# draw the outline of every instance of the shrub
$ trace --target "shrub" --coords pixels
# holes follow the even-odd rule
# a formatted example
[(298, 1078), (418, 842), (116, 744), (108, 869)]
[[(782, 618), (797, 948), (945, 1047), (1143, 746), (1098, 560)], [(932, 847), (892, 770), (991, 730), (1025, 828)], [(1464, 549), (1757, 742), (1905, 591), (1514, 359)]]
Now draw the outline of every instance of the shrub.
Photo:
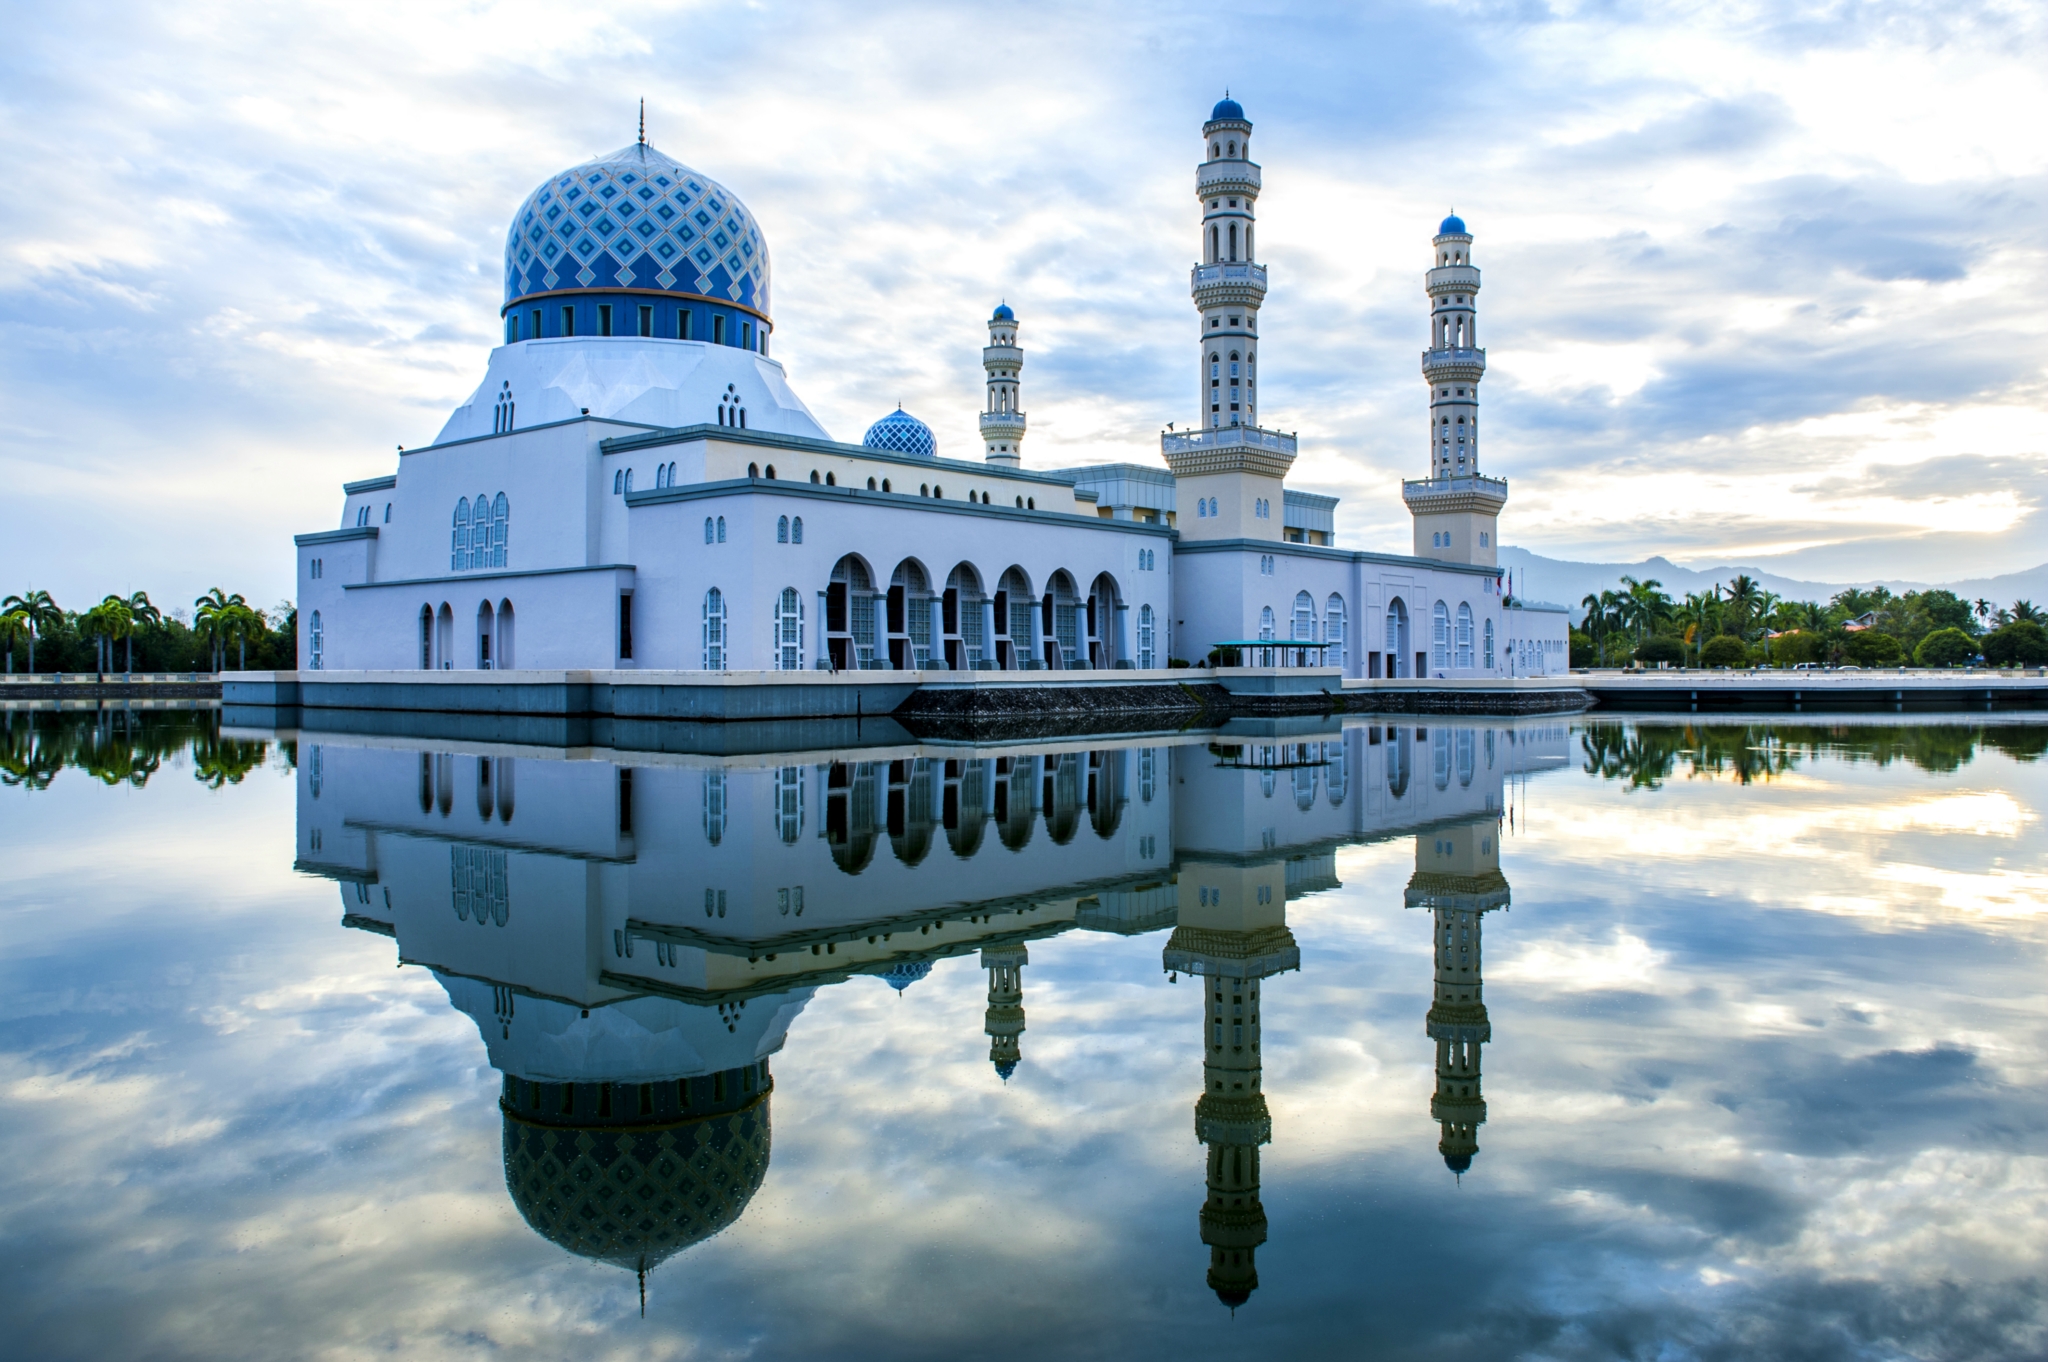
[(2031, 666), (2048, 665), (2048, 633), (2039, 624), (2029, 620), (2021, 620), (2004, 626), (1991, 632), (1982, 641), (1982, 650), (1986, 660), (1994, 665), (2010, 665)]
[(1588, 634), (1579, 630), (1574, 629), (1569, 632), (1569, 665), (1575, 668), (1597, 666), (1599, 655), (1597, 646)]
[(1903, 659), (1904, 649), (1896, 637), (1876, 629), (1867, 629), (1848, 634), (1843, 650), (1850, 661), (1861, 667), (1875, 667), (1896, 665)]
[(1685, 647), (1676, 639), (1668, 637), (1654, 637), (1645, 641), (1636, 648), (1634, 656), (1639, 664), (1654, 667), (1659, 663), (1680, 664), (1685, 660)]
[(1914, 655), (1916, 663), (1926, 667), (1952, 667), (1965, 663), (1976, 656), (1978, 649), (1977, 642), (1960, 628), (1946, 627), (1932, 632), (1921, 642)]
[(1810, 631), (1796, 630), (1786, 632), (1769, 641), (1771, 660), (1782, 665), (1817, 662), (1821, 660), (1822, 640), (1820, 636)]
[(1701, 665), (1708, 667), (1728, 666), (1737, 668), (1746, 664), (1749, 649), (1739, 637), (1723, 634), (1710, 639), (1703, 647), (1701, 653)]

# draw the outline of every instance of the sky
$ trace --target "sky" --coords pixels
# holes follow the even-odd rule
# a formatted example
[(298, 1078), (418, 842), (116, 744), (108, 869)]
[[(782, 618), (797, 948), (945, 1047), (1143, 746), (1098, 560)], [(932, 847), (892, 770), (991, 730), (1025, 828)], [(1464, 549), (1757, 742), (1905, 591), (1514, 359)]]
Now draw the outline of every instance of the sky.
[(1302, 436), (1290, 486), (1340, 495), (1339, 543), (1387, 551), (1410, 543), (1397, 479), (1426, 471), (1423, 278), (1435, 224), (1454, 207), (1476, 234), (1487, 471), (1511, 482), (1502, 541), (1556, 558), (1750, 564), (1813, 580), (1976, 578), (2048, 562), (2041, 503), (2048, 446), (2048, 14), (2032, 3), (1171, 5), (615, 4), (573, 13), (541, 4), (8, 4), (0, 76), (0, 410), (0, 593), (43, 586), (69, 607), (140, 588), (175, 605), (216, 584), (266, 604), (292, 592), (292, 534), (338, 524), (342, 481), (388, 473), (476, 387), (499, 331), (501, 254), (510, 212), (546, 176), (632, 142), (643, 96), (651, 142), (738, 192), (770, 239), (777, 359), (833, 437), (850, 441), (899, 402), (935, 427), (943, 454), (976, 457), (984, 319), (999, 299), (1019, 314), (1028, 466), (1157, 460), (1157, 431), (1196, 413), (1195, 320), (1185, 274), (1199, 247), (1193, 176), (1205, 113), (1226, 88), (1246, 107), (1265, 179), (1258, 240), (1273, 283), (1262, 317), (1263, 420)]

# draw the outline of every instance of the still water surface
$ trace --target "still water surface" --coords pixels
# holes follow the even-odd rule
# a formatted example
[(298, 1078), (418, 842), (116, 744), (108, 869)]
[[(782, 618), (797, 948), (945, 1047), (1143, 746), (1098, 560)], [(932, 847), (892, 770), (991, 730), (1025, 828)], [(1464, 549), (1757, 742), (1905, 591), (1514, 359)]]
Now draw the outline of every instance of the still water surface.
[(230, 731), (208, 714), (76, 718), (11, 714), (0, 754), (0, 1310), (16, 1357), (760, 1357), (2025, 1358), (2048, 1352), (2044, 955), (2048, 957), (2048, 727), (1561, 720), (1389, 724), (979, 747), (931, 744), (728, 759)]

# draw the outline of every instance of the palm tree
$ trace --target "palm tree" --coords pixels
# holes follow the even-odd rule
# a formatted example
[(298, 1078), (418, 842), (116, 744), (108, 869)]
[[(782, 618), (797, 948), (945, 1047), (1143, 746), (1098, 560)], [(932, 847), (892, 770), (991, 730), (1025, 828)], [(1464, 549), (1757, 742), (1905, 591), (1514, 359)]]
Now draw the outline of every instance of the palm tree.
[(13, 648), (17, 639), (26, 636), (32, 640), (33, 634), (28, 615), (24, 609), (17, 607), (0, 612), (0, 647), (4, 647), (6, 654), (6, 673), (12, 675), (14, 671)]
[(1733, 631), (1740, 637), (1747, 638), (1751, 620), (1758, 608), (1762, 593), (1760, 585), (1746, 574), (1739, 574), (1725, 587), (1727, 604), (1732, 608), (1736, 626)]
[(4, 602), (0, 602), (0, 610), (21, 611), (26, 617), (29, 629), (29, 672), (35, 672), (35, 646), (37, 638), (62, 625), (65, 615), (46, 590), (32, 590), (24, 595), (9, 596)]
[(2022, 599), (2014, 602), (2011, 608), (2012, 617), (2016, 621), (2038, 622), (2042, 616), (2029, 600)]
[(1985, 598), (1979, 597), (1973, 603), (1975, 611), (1981, 626), (1989, 617), (1994, 607), (1992, 602)]
[(127, 671), (133, 673), (133, 638), (136, 630), (145, 626), (161, 626), (163, 619), (162, 612), (150, 602), (146, 592), (137, 590), (125, 602), (131, 616), (131, 626), (127, 636)]
[(209, 640), (214, 672), (220, 670), (226, 635), (231, 631), (232, 611), (237, 607), (246, 607), (246, 602), (240, 594), (228, 595), (217, 586), (195, 601), (193, 630)]
[[(132, 639), (134, 620), (129, 603), (121, 597), (110, 594), (89, 612), (87, 617), (97, 619), (96, 627), (103, 653), (102, 671), (110, 671), (115, 644), (123, 639)], [(132, 662), (132, 642), (129, 654)]]
[(246, 646), (250, 635), (266, 633), (269, 627), (267, 619), (262, 611), (249, 606), (237, 595), (228, 612), (228, 631), (232, 633), (238, 645), (238, 670), (246, 670)]

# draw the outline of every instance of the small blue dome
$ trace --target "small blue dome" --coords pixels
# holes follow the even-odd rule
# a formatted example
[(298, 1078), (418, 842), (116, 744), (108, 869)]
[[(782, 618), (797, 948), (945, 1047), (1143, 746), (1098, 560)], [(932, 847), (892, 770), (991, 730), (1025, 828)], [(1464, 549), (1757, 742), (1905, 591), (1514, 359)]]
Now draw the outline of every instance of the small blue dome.
[(910, 985), (926, 977), (932, 971), (932, 963), (927, 961), (894, 964), (880, 976), (894, 989), (900, 993)]
[(1017, 1066), (1017, 1061), (1005, 1060), (995, 1063), (994, 1066), (1000, 1078), (1006, 1082), (1013, 1076)]
[(873, 424), (864, 435), (862, 443), (867, 448), (925, 458), (936, 458), (936, 441), (933, 432), (926, 424), (902, 410), (900, 406), (897, 410)]
[(991, 317), (991, 321), (1014, 321), (1015, 317), (1013, 312), (1004, 301), (998, 305)]
[(1444, 1154), (1444, 1161), (1447, 1167), (1455, 1173), (1461, 1174), (1465, 1171), (1469, 1171), (1472, 1161), (1471, 1155), (1466, 1153)]
[(1444, 219), (1439, 228), (1438, 235), (1457, 234), (1468, 234), (1466, 225), (1461, 218), (1454, 214)]
[(1245, 116), (1241, 105), (1227, 96), (1213, 107), (1210, 121), (1230, 120), (1244, 120)]

